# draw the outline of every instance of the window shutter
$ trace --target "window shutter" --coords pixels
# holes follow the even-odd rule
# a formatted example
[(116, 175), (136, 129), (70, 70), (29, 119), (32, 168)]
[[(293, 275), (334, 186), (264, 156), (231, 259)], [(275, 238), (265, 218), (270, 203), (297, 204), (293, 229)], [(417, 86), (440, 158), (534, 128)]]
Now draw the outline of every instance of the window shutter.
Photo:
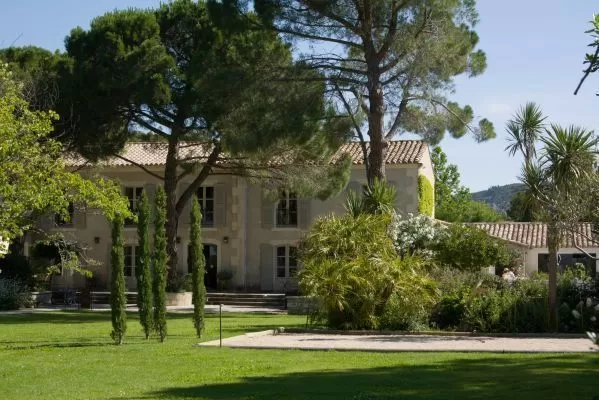
[(350, 181), (346, 189), (349, 193), (349, 191), (353, 191), (360, 195), (362, 194), (362, 185), (360, 182), (354, 181)]
[(214, 186), (214, 223), (216, 228), (221, 228), (226, 226), (226, 215), (227, 211), (226, 204), (226, 185), (222, 183), (219, 183)]
[(73, 227), (77, 229), (82, 230), (86, 228), (86, 213), (85, 209), (81, 207), (75, 206), (74, 209), (73, 215), (73, 219), (72, 223)]
[(311, 222), (311, 199), (300, 198), (298, 201), (298, 224), (300, 229), (305, 230), (309, 229)]
[(148, 198), (150, 204), (154, 204), (154, 200), (156, 189), (156, 185), (151, 183), (147, 183), (149, 184), (144, 185), (143, 189), (145, 193)]
[(273, 290), (274, 273), (273, 266), (274, 261), (273, 246), (266, 244), (262, 244), (260, 254), (261, 263), (260, 270), (261, 290)]
[(48, 232), (53, 228), (55, 227), (55, 218), (54, 214), (50, 214), (52, 215), (44, 215), (40, 218), (39, 223), (39, 227), (42, 231), (47, 232)]
[(263, 229), (273, 229), (274, 223), (275, 203), (269, 199), (264, 190), (262, 194), (261, 220), (261, 224)]

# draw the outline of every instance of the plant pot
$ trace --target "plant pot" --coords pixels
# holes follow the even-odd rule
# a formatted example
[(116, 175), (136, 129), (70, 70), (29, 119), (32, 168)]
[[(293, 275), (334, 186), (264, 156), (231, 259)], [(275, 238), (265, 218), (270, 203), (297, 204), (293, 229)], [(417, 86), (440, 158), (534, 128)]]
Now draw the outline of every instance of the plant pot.
[(52, 292), (50, 291), (45, 291), (41, 292), (31, 292), (31, 302), (37, 306), (47, 306), (52, 304), (51, 302)]
[(166, 294), (166, 306), (192, 306), (192, 292), (182, 292), (178, 293), (168, 292)]

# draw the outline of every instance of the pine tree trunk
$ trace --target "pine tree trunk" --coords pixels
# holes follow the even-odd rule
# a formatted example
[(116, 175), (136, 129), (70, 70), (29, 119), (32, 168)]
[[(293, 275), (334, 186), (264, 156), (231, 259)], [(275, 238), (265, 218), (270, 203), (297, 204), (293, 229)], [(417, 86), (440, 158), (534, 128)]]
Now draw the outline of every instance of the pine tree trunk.
[(548, 256), (548, 271), (549, 277), (548, 281), (549, 301), (549, 328), (556, 333), (558, 331), (557, 310), (557, 282), (558, 260), (558, 254), (560, 238), (560, 234), (559, 229), (554, 222), (549, 222), (547, 230), (547, 239), (549, 255)]
[(137, 300), (138, 304), (140, 323), (142, 326), (147, 340), (150, 336), (153, 325), (153, 305), (151, 259), (149, 244), (148, 224), (150, 219), (149, 202), (146, 193), (143, 192), (138, 207), (138, 241), (139, 248), (138, 257), (135, 269), (136, 271), (138, 296)]
[(204, 310), (206, 298), (206, 290), (204, 282), (205, 264), (205, 259), (202, 251), (201, 228), (201, 210), (196, 196), (194, 194), (192, 202), (192, 207), (190, 219), (191, 223), (190, 232), (190, 260), (192, 268), (192, 275), (193, 295), (192, 300), (194, 307), (194, 325), (198, 337), (200, 338), (204, 329)]
[(113, 221), (112, 232), (111, 259), (111, 285), (110, 292), (111, 312), (112, 328), (111, 336), (117, 345), (122, 344), (127, 327), (126, 320), (126, 300), (124, 270), (124, 245), (123, 232), (124, 222), (122, 216), (117, 215)]
[(369, 72), (368, 74), (369, 110), (368, 119), (370, 146), (368, 176), (368, 181), (371, 185), (375, 179), (385, 180), (385, 164), (384, 162), (387, 144), (384, 133), (384, 114), (385, 108), (382, 85), (380, 81), (380, 74), (378, 70), (378, 65), (369, 63), (368, 68)]
[(161, 342), (165, 341), (167, 331), (166, 316), (166, 293), (167, 271), (167, 265), (166, 234), (165, 230), (166, 222), (166, 196), (163, 188), (159, 187), (156, 194), (156, 198), (154, 245), (154, 253), (153, 257), (154, 267), (153, 283), (154, 305), (154, 326), (159, 335)]

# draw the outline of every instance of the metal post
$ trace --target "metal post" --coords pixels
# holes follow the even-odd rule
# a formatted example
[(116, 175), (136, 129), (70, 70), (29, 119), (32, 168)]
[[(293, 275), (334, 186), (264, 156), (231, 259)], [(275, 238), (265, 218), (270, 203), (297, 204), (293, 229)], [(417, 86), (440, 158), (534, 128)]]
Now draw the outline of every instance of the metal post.
[(219, 347), (223, 348), (222, 347), (222, 304), (219, 304), (219, 331), (220, 343)]

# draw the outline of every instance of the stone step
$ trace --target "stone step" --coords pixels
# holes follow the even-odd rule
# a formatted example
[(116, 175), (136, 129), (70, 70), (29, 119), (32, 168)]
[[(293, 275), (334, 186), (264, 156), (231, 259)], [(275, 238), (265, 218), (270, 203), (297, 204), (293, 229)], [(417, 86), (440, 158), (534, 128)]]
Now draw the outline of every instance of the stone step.
[(285, 298), (285, 294), (271, 293), (229, 293), (211, 292), (207, 292), (208, 297), (216, 298), (220, 298), (224, 297), (231, 298), (272, 298), (278, 299)]
[(235, 300), (236, 301), (223, 301), (215, 302), (207, 301), (206, 304), (209, 305), (217, 305), (221, 304), (224, 306), (254, 307), (277, 308), (284, 309), (285, 305), (284, 303), (271, 303), (251, 302)]

